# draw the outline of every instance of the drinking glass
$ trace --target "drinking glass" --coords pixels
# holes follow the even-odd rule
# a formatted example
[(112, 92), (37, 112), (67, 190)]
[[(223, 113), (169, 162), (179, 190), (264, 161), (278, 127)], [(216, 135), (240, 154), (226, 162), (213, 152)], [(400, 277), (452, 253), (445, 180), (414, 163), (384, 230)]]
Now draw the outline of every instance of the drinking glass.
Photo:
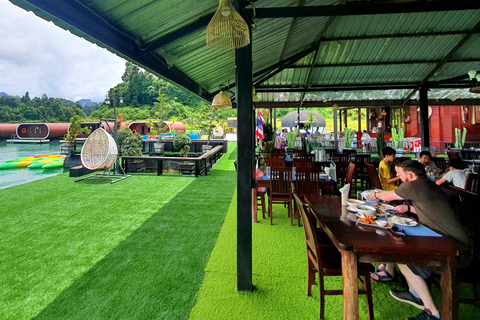
[(357, 200), (363, 200), (362, 191), (357, 191)]
[(271, 169), (268, 165), (265, 169), (265, 175), (268, 177), (270, 177), (270, 171)]

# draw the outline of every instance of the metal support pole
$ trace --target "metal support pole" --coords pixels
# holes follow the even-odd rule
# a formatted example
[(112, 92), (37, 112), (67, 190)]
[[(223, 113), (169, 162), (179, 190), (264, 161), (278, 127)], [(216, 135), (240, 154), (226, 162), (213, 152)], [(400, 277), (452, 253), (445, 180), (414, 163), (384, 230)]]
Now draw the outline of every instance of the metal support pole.
[(428, 113), (428, 87), (422, 86), (419, 91), (420, 97), (420, 121), (421, 137), (421, 141), (422, 149), (430, 147), (429, 124)]
[(337, 109), (333, 109), (334, 125), (334, 147), (337, 151), (338, 149), (338, 133), (337, 120), (338, 122), (337, 115)]
[[(237, 156), (238, 163), (237, 184), (237, 291), (253, 291), (252, 276), (252, 188), (255, 188), (254, 155), (255, 146), (254, 141), (254, 111), (252, 97), (253, 78), (252, 67), (252, 47), (250, 43), (248, 46), (235, 50), (236, 76), (236, 94), (238, 123)], [(235, 0), (235, 6), (237, 10), (245, 19), (249, 25), (249, 30), (251, 35), (251, 29), (250, 20), (245, 15), (245, 11), (239, 5), (239, 0)]]

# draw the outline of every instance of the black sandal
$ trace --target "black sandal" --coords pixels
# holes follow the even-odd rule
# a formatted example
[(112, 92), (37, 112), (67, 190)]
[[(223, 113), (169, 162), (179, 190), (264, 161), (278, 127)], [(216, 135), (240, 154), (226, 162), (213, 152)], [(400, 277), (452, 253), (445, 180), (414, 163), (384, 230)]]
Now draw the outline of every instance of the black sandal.
[[(377, 272), (372, 273), (371, 276), (371, 280), (378, 282), (390, 282), (394, 280), (394, 277), (385, 269), (381, 271), (380, 272), (385, 272), (385, 275), (380, 275), (379, 272)], [(372, 276), (376, 276), (377, 278), (378, 279), (374, 279)]]

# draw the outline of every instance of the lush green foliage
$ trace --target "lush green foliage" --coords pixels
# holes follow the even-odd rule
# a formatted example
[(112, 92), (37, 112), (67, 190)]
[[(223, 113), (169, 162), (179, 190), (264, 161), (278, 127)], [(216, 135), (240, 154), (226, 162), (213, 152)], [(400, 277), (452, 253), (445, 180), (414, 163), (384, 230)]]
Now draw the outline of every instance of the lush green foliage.
[(81, 123), (83, 122), (77, 114), (70, 119), (70, 125), (68, 133), (65, 138), (68, 142), (73, 143), (74, 143), (78, 135), (90, 133), (90, 128), (87, 127), (81, 128)]
[(187, 157), (190, 147), (191, 144), (190, 135), (184, 132), (176, 132), (174, 136), (173, 137), (173, 145), (174, 149), (179, 150), (183, 157)]
[(142, 150), (143, 146), (142, 139), (139, 133), (133, 133), (129, 128), (125, 128), (118, 131), (118, 143), (120, 150), (121, 155), (128, 156), (142, 156)]
[(9, 122), (69, 122), (72, 117), (76, 115), (80, 116), (80, 118), (85, 118), (86, 116), (81, 106), (65, 99), (53, 98), (48, 98), (45, 94), (40, 98), (30, 99), (28, 91), (22, 98), (5, 96), (0, 98), (0, 122), (8, 123)]

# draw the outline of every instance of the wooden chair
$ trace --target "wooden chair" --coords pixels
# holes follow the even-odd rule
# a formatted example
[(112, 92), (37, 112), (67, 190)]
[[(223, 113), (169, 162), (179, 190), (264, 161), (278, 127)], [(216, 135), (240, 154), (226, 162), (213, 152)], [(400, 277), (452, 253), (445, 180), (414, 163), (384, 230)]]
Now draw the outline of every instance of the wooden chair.
[(272, 225), (273, 212), (272, 211), (272, 205), (275, 203), (287, 204), (288, 208), (288, 214), (291, 220), (291, 224), (293, 227), (293, 223), (292, 200), (293, 198), (291, 189), (292, 177), (292, 173), (291, 168), (279, 167), (271, 167), (270, 180), (270, 186), (268, 192), (268, 210), (270, 217), (270, 224)]
[(332, 158), (332, 159), (336, 166), (336, 169), (337, 181), (341, 181), (343, 182), (345, 181), (347, 168), (349, 162), (349, 158), (348, 154), (340, 154), (336, 153)]
[[(319, 195), (321, 191), (320, 186), (320, 170), (317, 168), (298, 168), (296, 172), (296, 179), (292, 184), (294, 185), (294, 189), (292, 189), (292, 193), (297, 193), (303, 199), (304, 196), (312, 194)], [(300, 226), (300, 218), (299, 213), (295, 205), (294, 210), (295, 216), (298, 220), (298, 226)]]
[(477, 160), (478, 158), (478, 153), (476, 151), (472, 150), (462, 150), (461, 153), (463, 159), (466, 160)]
[(343, 149), (343, 150), (342, 154), (346, 155), (348, 157), (349, 161), (350, 161), (354, 160), (357, 154), (356, 149)]
[(296, 157), (300, 157), (302, 155), (306, 154), (306, 151), (304, 150), (295, 150), (293, 151), (293, 155), (294, 159)]
[[(343, 295), (343, 290), (325, 290), (324, 281), (324, 276), (342, 276), (341, 256), (338, 250), (334, 245), (322, 243), (319, 239), (316, 227), (316, 220), (311, 212), (307, 213), (304, 203), (298, 194), (294, 194), (296, 205), (301, 217), (305, 233), (307, 254), (307, 296), (311, 296), (311, 288), (315, 283), (315, 273), (318, 273), (319, 283), (319, 319), (324, 319), (325, 305), (325, 295)], [(374, 271), (372, 264), (361, 263), (357, 263), (358, 276), (358, 280), (364, 290), (359, 290), (359, 294), (365, 294), (367, 307), (368, 319), (374, 319), (372, 294), (370, 278), (370, 272)]]
[(349, 197), (352, 191), (356, 170), (356, 164), (352, 162), (350, 162), (348, 166), (346, 174), (345, 185), (348, 184), (350, 184)]
[(365, 166), (366, 166), (370, 182), (371, 187), (374, 189), (382, 189), (382, 186), (377, 172), (375, 168), (372, 164), (368, 163), (366, 163)]
[(286, 156), (285, 151), (281, 149), (274, 149), (270, 154), (269, 158), (285, 158)]
[(470, 173), (467, 177), (465, 187), (465, 189), (474, 193), (478, 195), (480, 195), (480, 174), (478, 174)]
[(357, 154), (355, 158), (356, 164), (355, 185), (355, 191), (357, 191), (357, 184), (360, 182), (362, 189), (365, 189), (368, 183), (368, 173), (366, 168), (365, 163), (371, 163), (371, 155), (369, 154)]
[(466, 268), (457, 270), (457, 279), (459, 286), (461, 283), (472, 284), (473, 298), (459, 297), (459, 303), (472, 304), (480, 308), (480, 273), (477, 271), (480, 270), (480, 217), (478, 214), (478, 208), (480, 204), (480, 198), (477, 194), (461, 188), (450, 186), (447, 191), (453, 194), (452, 204), (453, 202), (455, 205), (457, 214), (459, 214), (466, 228), (466, 231), (470, 241), (470, 250), (468, 253), (472, 258), (471, 264)]
[(310, 159), (313, 163), (315, 160), (315, 155), (313, 154), (305, 154), (298, 156), (302, 159)]
[(285, 162), (285, 158), (265, 158), (264, 163), (265, 161), (265, 166), (269, 166), (270, 168), (279, 167), (284, 167), (286, 166)]
[[(258, 187), (257, 190), (257, 200), (256, 198), (257, 204), (257, 211), (259, 207), (262, 209), (262, 216), (264, 220), (265, 218), (266, 207), (265, 200), (265, 196), (267, 192), (266, 188), (262, 187)], [(238, 171), (238, 165), (237, 161), (234, 161), (235, 170)], [(255, 215), (257, 214), (255, 213), (254, 213)]]
[(432, 159), (431, 159), (440, 170), (442, 170), (442, 172), (446, 172), (448, 171), (448, 167), (445, 158), (439, 157), (432, 157)]
[(460, 157), (458, 153), (453, 151), (446, 151), (447, 157), (448, 155), (449, 161), (450, 161), (454, 159), (460, 159)]
[(297, 168), (314, 168), (315, 163), (314, 163), (313, 159), (303, 158), (293, 158), (293, 167)]

